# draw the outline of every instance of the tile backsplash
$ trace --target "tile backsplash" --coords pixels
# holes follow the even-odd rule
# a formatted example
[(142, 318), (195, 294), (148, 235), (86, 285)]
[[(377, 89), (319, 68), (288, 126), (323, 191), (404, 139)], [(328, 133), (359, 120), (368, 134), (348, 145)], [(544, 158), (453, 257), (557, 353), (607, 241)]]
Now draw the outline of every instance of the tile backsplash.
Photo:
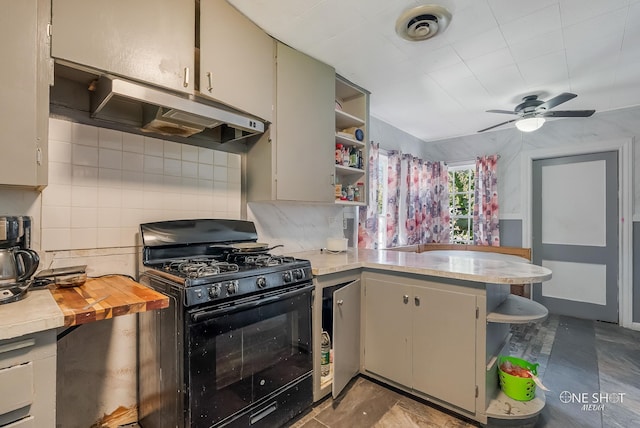
[(241, 218), (241, 159), (238, 155), (107, 129), (80, 124), (58, 119), (49, 119), (49, 183), (42, 193), (41, 250), (45, 251), (137, 246), (137, 235), (140, 223), (183, 218)]

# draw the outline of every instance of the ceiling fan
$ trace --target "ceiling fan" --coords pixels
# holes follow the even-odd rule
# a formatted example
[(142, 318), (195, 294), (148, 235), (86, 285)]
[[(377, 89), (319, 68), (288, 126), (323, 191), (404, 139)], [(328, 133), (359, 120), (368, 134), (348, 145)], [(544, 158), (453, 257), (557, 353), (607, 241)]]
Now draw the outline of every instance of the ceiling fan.
[(530, 95), (523, 97), (522, 102), (515, 107), (514, 111), (500, 110), (489, 110), (486, 112), (495, 113), (510, 114), (519, 116), (518, 118), (506, 121), (478, 131), (476, 132), (482, 132), (513, 122), (520, 131), (527, 132), (535, 131), (541, 127), (545, 121), (545, 117), (588, 117), (594, 114), (595, 110), (579, 110), (551, 111), (551, 109), (576, 97), (576, 94), (566, 92), (546, 101), (539, 100), (537, 95)]

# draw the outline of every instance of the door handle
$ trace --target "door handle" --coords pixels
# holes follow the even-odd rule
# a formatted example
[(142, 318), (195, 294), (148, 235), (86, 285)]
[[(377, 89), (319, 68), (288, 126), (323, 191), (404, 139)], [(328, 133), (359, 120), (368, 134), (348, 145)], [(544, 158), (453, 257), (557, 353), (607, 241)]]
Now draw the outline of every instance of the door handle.
[(414, 296), (414, 300), (415, 306), (420, 306), (420, 298), (416, 296), (415, 298)]
[(403, 298), (403, 300), (404, 304), (408, 304), (409, 298), (409, 296), (408, 295), (404, 295)]
[(208, 84), (207, 90), (210, 92), (212, 92), (212, 74), (211, 72), (207, 72)]
[(342, 299), (337, 301), (337, 305), (342, 306), (344, 302)]
[(190, 77), (189, 72), (190, 74), (190, 70), (189, 67), (185, 67), (184, 70), (184, 80), (183, 85), (184, 87), (188, 87), (189, 85)]

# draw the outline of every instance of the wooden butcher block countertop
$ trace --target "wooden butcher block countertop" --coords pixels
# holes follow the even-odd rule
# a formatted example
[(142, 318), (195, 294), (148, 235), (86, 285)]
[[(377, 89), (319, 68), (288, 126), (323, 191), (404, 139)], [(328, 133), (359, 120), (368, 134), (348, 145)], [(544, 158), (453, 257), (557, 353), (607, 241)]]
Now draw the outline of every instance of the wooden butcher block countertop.
[(129, 314), (165, 308), (169, 306), (169, 298), (124, 276), (116, 275), (110, 275), (102, 277), (89, 279), (80, 287), (51, 288), (51, 293), (62, 312), (64, 317), (64, 326), (73, 326)]

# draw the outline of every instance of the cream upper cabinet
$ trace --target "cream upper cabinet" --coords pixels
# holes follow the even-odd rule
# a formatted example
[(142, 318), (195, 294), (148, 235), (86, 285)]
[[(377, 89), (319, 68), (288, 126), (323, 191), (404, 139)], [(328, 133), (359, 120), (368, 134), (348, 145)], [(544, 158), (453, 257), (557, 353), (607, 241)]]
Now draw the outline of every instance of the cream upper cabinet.
[(95, 0), (52, 0), (52, 21), (53, 29), (51, 54), (55, 58), (186, 93), (193, 93), (194, 89), (195, 3), (191, 1), (175, 0), (114, 0), (107, 2)]
[(50, 14), (49, 1), (35, 0), (3, 1), (3, 12), (0, 16), (0, 35), (2, 39), (0, 46), (0, 54), (3, 63), (0, 69), (0, 120), (0, 184), (40, 187), (47, 184), (47, 154), (49, 102), (49, 81), (52, 73), (48, 56), (49, 43), (47, 33), (47, 25)]
[(224, 0), (200, 0), (199, 56), (199, 88), (200, 94), (271, 122), (273, 116), (274, 40), (258, 27)]
[(335, 172), (333, 151), (327, 149), (327, 142), (334, 138), (335, 130), (334, 96), (335, 90), (335, 73), (333, 68), (281, 43), (277, 43), (276, 74), (276, 113), (269, 132), (249, 147), (247, 158), (247, 201), (279, 200), (284, 201), (325, 202), (334, 203)]

